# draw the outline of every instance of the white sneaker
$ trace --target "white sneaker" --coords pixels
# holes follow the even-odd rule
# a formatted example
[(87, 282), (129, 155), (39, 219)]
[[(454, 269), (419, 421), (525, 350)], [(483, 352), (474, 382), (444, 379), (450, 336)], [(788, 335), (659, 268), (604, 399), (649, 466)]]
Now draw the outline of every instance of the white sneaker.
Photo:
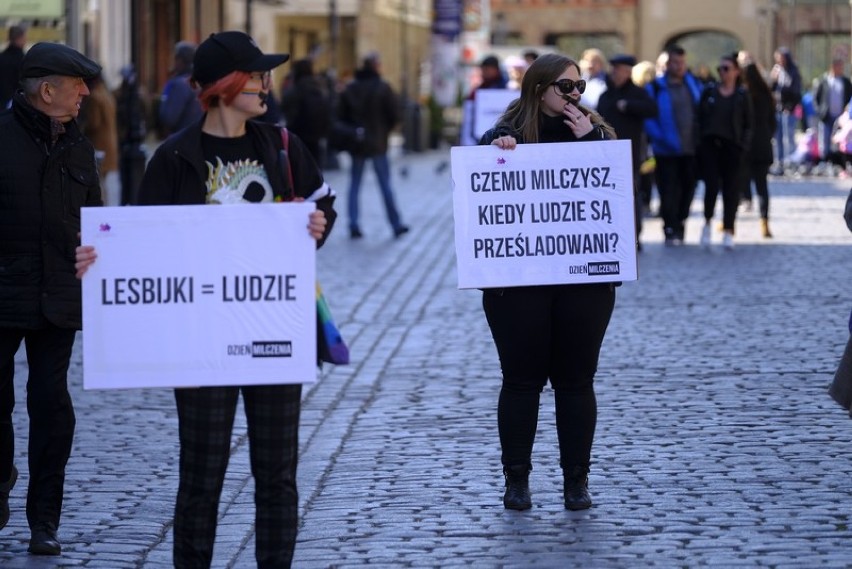
[(705, 247), (709, 247), (711, 243), (711, 233), (712, 229), (710, 223), (706, 223), (702, 230), (701, 234), (700, 241), (701, 246)]
[(723, 247), (727, 250), (734, 250), (734, 245), (733, 236), (730, 232), (725, 232), (723, 238), (723, 243), (722, 241)]

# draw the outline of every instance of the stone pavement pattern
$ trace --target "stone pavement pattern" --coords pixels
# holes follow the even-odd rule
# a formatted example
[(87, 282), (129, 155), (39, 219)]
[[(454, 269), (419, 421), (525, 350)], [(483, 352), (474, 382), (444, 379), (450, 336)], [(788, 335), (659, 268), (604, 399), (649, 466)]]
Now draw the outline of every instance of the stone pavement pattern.
[[(476, 291), (456, 290), (449, 170), (440, 168), (448, 155), (439, 152), (396, 159), (393, 178), (402, 211), (413, 232), (395, 241), (384, 218), (372, 173), (362, 192), (365, 240), (349, 241), (345, 216), (346, 172), (327, 176), (340, 195), (338, 228), (318, 257), (321, 282), (353, 355), (352, 366), (324, 368), (319, 382), (304, 389), (299, 476), (302, 521), (294, 568), (360, 567), (852, 567), (852, 423), (825, 393), (846, 340), (852, 239), (840, 218), (847, 185), (839, 181), (772, 181), (772, 226), (776, 239), (760, 240), (755, 213), (741, 214), (735, 252), (698, 248), (700, 190), (684, 248), (664, 248), (658, 220), (646, 220), (639, 281), (621, 286), (597, 375), (599, 419), (590, 484), (595, 506), (584, 513), (563, 510), (551, 391), (544, 391), (532, 472), (533, 509), (522, 513), (504, 511), (495, 415), (500, 369)], [(82, 392), (79, 341), (70, 377), (78, 420), (60, 536), (66, 552), (58, 560), (28, 557), (24, 497), (26, 482), (25, 355), (17, 357), (17, 459), (22, 475), (11, 499), (12, 519), (0, 536), (0, 568), (66, 567), (155, 568), (170, 566), (172, 508), (177, 482), (177, 427), (171, 391)], [(253, 567), (253, 487), (248, 464), (244, 419), (238, 413), (232, 455), (224, 491), (213, 567)]]

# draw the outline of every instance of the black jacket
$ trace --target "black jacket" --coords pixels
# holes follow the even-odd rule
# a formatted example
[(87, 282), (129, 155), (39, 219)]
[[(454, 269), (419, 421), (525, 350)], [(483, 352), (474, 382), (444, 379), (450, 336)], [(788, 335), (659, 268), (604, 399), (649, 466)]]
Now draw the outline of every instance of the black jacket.
[(47, 116), (33, 108), (20, 92), (15, 95), (12, 108), (0, 113), (0, 199), (0, 328), (36, 329), (44, 325), (45, 320), (61, 328), (79, 329), (81, 325), (81, 283), (75, 276), (75, 249), (79, 241), (81, 207), (102, 205), (100, 188), (93, 147), (80, 131), (74, 120), (64, 124), (65, 131), (51, 148), (51, 123)]
[[(139, 193), (139, 205), (181, 205), (206, 203), (207, 192), (205, 184), (208, 174), (202, 151), (201, 138), (203, 119), (170, 137), (157, 148), (145, 171)], [(328, 223), (326, 231), (317, 246), (321, 246), (333, 226), (336, 216), (333, 206), (335, 198), (302, 142), (295, 134), (290, 133), (288, 154), (296, 197), (316, 198), (316, 207), (324, 212)], [(283, 145), (280, 128), (274, 125), (248, 120), (246, 130), (265, 168), (275, 197), (286, 201), (291, 198), (281, 152)]]
[(330, 127), (332, 110), (330, 101), (320, 82), (316, 76), (311, 75), (299, 78), (295, 83), (283, 92), (280, 106), (288, 128), (306, 142), (315, 144), (327, 136)]
[[(754, 112), (751, 100), (743, 87), (737, 86), (733, 95), (734, 99), (734, 107), (731, 125), (734, 139), (731, 141), (744, 151), (750, 149), (753, 136), (754, 121), (753, 116)], [(697, 112), (697, 127), (699, 140), (708, 135), (712, 126), (711, 121), (714, 106), (720, 96), (717, 84), (710, 84), (703, 90)]]
[(18, 87), (20, 74), (21, 65), (25, 54), (22, 48), (10, 44), (0, 55), (0, 108), (6, 108)]
[[(629, 139), (632, 143), (633, 168), (636, 172), (641, 164), (642, 149), (645, 119), (657, 117), (658, 112), (657, 103), (646, 90), (636, 85), (630, 79), (620, 87), (615, 87), (609, 80), (607, 90), (602, 93), (599, 99), (597, 109), (598, 113), (614, 128), (619, 139)], [(618, 100), (624, 100), (626, 104), (624, 111), (618, 109), (617, 104)]]
[(753, 134), (748, 155), (749, 162), (755, 164), (771, 164), (774, 159), (772, 141), (777, 127), (776, 114), (773, 98), (767, 93), (764, 97), (759, 90), (756, 94), (752, 95), (752, 104), (754, 111), (754, 123)]
[[(606, 133), (600, 126), (594, 125), (592, 131), (578, 139), (570, 128), (564, 124), (564, 117), (561, 115), (553, 117), (540, 113), (539, 118), (539, 143), (554, 142), (595, 141), (608, 140), (609, 138)], [(488, 145), (501, 136), (512, 136), (519, 145), (525, 143), (522, 134), (514, 130), (506, 124), (499, 124), (484, 133), (479, 142), (480, 145)]]
[(354, 81), (348, 84), (340, 98), (338, 109), (338, 118), (345, 122), (363, 127), (365, 131), (365, 140), (352, 154), (366, 157), (386, 154), (388, 150), (388, 138), (391, 131), (399, 121), (399, 104), (391, 87), (374, 71), (365, 68), (358, 71)]

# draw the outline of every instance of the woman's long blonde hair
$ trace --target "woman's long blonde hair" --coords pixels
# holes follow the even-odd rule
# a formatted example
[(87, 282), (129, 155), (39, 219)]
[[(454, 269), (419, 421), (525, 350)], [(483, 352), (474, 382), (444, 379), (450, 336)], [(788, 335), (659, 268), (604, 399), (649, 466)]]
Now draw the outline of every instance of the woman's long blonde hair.
[[(511, 103), (498, 122), (498, 126), (508, 127), (512, 131), (520, 134), (525, 143), (537, 143), (539, 139), (539, 126), (542, 95), (552, 84), (571, 65), (580, 73), (580, 68), (577, 62), (563, 55), (550, 53), (541, 56), (532, 63), (524, 75), (521, 86), (521, 96)], [(591, 119), (593, 126), (598, 126), (602, 128), (609, 138), (616, 138), (614, 131), (603, 119), (599, 114), (578, 103), (578, 108)]]

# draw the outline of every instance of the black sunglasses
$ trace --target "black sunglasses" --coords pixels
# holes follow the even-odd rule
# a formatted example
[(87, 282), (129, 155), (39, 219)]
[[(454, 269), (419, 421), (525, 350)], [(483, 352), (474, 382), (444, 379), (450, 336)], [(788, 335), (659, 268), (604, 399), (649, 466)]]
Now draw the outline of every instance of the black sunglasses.
[(717, 72), (721, 73), (723, 72), (727, 72), (731, 70), (731, 66), (726, 65), (722, 65), (717, 67)]
[(550, 85), (555, 87), (561, 95), (570, 95), (574, 90), (576, 88), (580, 94), (584, 93), (586, 86), (586, 81), (581, 79), (576, 81), (569, 79), (564, 79), (550, 83)]

